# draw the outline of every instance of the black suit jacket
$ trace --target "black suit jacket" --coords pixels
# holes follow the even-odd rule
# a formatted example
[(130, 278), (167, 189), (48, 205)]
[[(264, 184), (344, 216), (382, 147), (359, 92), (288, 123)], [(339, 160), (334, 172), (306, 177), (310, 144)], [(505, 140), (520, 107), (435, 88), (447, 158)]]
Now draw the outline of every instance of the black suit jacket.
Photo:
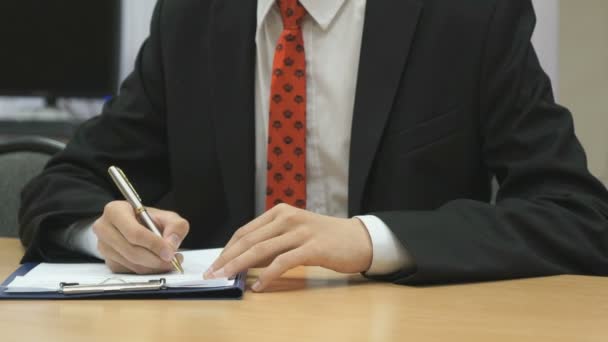
[[(549, 79), (543, 71), (529, 41), (536, 21), (530, 0), (372, 0), (368, 1), (353, 123), (349, 183), (349, 215), (373, 213), (386, 222), (417, 262), (415, 273), (398, 272), (384, 279), (406, 284), (419, 284), (476, 281), (567, 273), (608, 274), (608, 195), (605, 189), (587, 170), (585, 154), (576, 138), (570, 112), (554, 103)], [(190, 221), (192, 229), (183, 247), (199, 248), (223, 246), (236, 229), (254, 217), (254, 87), (256, 1), (230, 0), (160, 0), (155, 11), (150, 37), (142, 48), (135, 68), (116, 98), (106, 105), (103, 114), (82, 125), (69, 145), (23, 193), (21, 238), (28, 249), (24, 260), (59, 260), (83, 258), (49, 242), (49, 232), (66, 227), (77, 220), (99, 215), (107, 202), (121, 198), (105, 172), (112, 163), (124, 168), (147, 203), (175, 210)], [(501, 187), (495, 205), (490, 203), (492, 177), (496, 177)]]

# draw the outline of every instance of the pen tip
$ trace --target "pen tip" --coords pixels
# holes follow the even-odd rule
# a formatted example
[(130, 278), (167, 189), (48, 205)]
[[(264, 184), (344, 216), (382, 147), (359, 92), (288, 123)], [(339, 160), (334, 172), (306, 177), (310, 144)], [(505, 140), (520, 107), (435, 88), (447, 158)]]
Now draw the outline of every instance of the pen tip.
[(175, 258), (172, 262), (173, 265), (176, 271), (178, 271), (178, 273), (183, 274), (181, 275), (185, 274), (184, 270), (180, 262), (176, 259)]

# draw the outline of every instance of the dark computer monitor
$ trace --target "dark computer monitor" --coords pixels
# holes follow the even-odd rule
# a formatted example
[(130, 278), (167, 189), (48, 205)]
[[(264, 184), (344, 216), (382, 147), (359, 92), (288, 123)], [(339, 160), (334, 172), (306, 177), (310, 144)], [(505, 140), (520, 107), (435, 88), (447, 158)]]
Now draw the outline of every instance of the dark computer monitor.
[(0, 96), (39, 96), (51, 99), (59, 97), (73, 97), (96, 98), (110, 96), (116, 92), (119, 74), (121, 24), (121, 0), (2, 0), (0, 4)]

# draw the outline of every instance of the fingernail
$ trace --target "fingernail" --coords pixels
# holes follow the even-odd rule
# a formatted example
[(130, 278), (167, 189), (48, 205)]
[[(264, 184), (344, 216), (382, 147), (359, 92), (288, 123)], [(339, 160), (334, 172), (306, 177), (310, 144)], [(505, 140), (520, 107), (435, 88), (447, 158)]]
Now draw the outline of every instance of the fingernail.
[(160, 254), (161, 259), (167, 262), (169, 262), (173, 259), (174, 253), (169, 249), (163, 249)]
[(260, 292), (261, 290), (261, 285), (260, 281), (256, 281), (252, 287), (252, 290), (256, 292)]
[(212, 278), (216, 278), (214, 279), (221, 278), (225, 278), (226, 276), (225, 270), (226, 269), (222, 268), (221, 269), (217, 271), (212, 274)]
[(172, 234), (169, 238), (170, 242), (176, 250), (177, 249), (178, 249), (181, 243), (181, 239), (176, 234)]
[(213, 267), (209, 267), (205, 272), (203, 276), (205, 280), (206, 279), (210, 279), (211, 276), (214, 271)]

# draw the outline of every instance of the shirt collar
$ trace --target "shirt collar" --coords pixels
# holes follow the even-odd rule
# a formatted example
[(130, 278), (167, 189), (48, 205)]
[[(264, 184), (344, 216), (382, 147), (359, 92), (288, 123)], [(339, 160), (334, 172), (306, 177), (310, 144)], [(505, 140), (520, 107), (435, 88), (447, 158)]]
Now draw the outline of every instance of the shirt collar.
[[(331, 24), (336, 17), (339, 11), (346, 0), (300, 0), (301, 3), (306, 9), (309, 14), (323, 30), (326, 30)], [(272, 8), (276, 5), (276, 0), (258, 0), (257, 19), (258, 17), (257, 23), (258, 31)]]

